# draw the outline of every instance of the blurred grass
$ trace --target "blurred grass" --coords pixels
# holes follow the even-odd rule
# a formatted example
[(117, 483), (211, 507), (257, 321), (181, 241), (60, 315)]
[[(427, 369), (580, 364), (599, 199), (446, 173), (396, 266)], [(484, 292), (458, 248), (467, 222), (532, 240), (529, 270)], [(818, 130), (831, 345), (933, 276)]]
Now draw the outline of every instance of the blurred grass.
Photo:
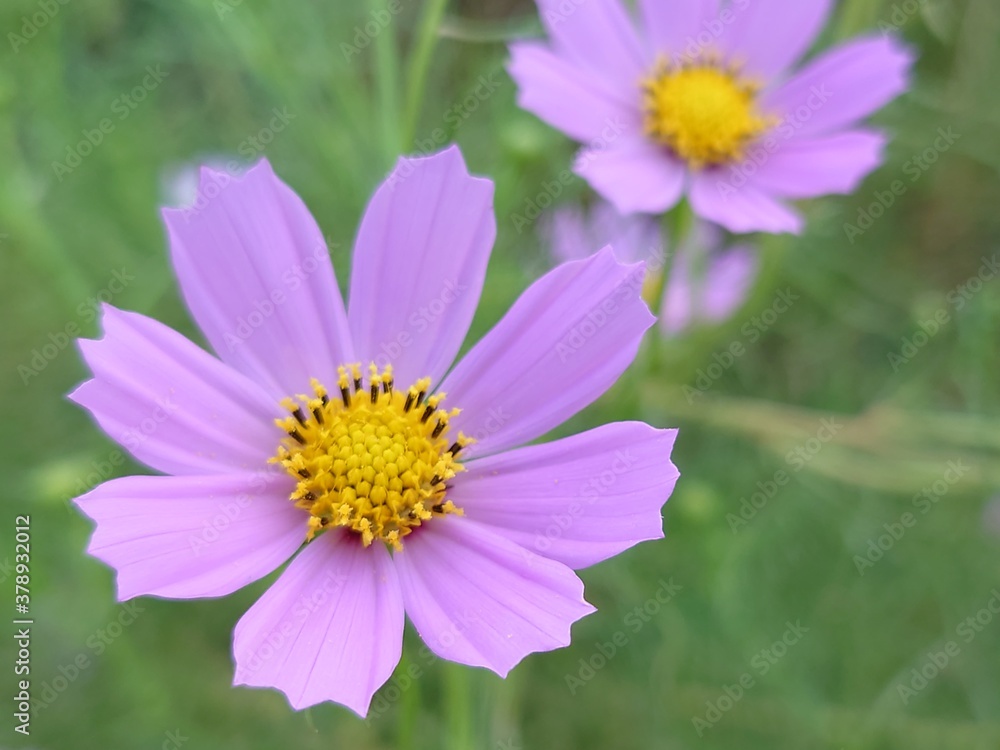
[[(0, 74), (0, 288), (4, 309), (0, 382), (5, 412), (0, 439), (7, 529), (16, 514), (32, 514), (35, 633), (32, 672), (36, 696), (82, 653), (91, 663), (34, 721), (30, 743), (5, 729), (1, 745), (42, 748), (160, 747), (176, 729), (188, 748), (571, 747), (882, 750), (1000, 748), (1000, 622), (983, 629), (927, 688), (903, 706), (896, 687), (990, 598), (1000, 581), (1000, 529), (985, 520), (998, 483), (1000, 295), (995, 281), (956, 311), (946, 296), (1000, 248), (1000, 99), (996, 92), (1000, 11), (993, 0), (927, 1), (899, 30), (920, 52), (914, 91), (876, 118), (894, 134), (886, 164), (853, 196), (815, 202), (806, 235), (769, 248), (768, 279), (734, 321), (678, 342), (656, 343), (608, 396), (560, 430), (561, 435), (608, 420), (637, 417), (682, 428), (675, 458), (684, 476), (666, 510), (667, 541), (641, 546), (582, 574), (598, 613), (576, 625), (571, 648), (529, 658), (506, 680), (421, 659), (413, 632), (407, 632), (407, 656), (425, 675), (369, 727), (336, 705), (293, 714), (278, 692), (231, 688), (230, 633), (235, 622), (267, 585), (263, 581), (221, 601), (172, 602), (144, 599), (135, 622), (97, 654), (94, 636), (119, 617), (110, 571), (83, 553), (90, 526), (66, 501), (115, 448), (64, 396), (85, 374), (71, 346), (25, 382), (18, 368), (73, 323), (87, 336), (97, 335), (91, 303), (120, 268), (136, 277), (112, 302), (163, 320), (200, 341), (179, 300), (157, 215), (167, 171), (206, 157), (235, 155), (283, 107), (295, 117), (263, 152), (311, 208), (331, 240), (342, 284), (357, 223), (370, 193), (385, 173), (398, 101), (378, 94), (378, 55), (410, 54), (424, 6), (404, 1), (389, 28), (353, 55), (344, 52), (377, 4), (94, 0), (66, 4), (22, 47), (5, 46)], [(539, 239), (510, 219), (571, 161), (572, 143), (514, 107), (514, 86), (502, 71), (505, 36), (535, 29), (530, 3), (497, 2), (450, 4), (416, 125), (418, 143), (439, 129), (461, 144), (472, 170), (496, 179), (499, 238), (470, 342), (485, 332), (548, 262)], [(876, 565), (859, 576), (854, 557), (909, 509), (914, 495), (959, 458), (972, 468)], [(961, 136), (870, 230), (850, 244), (843, 230), (932, 143), (940, 126)], [(684, 392), (732, 341), (746, 341), (742, 328), (785, 287), (801, 299), (690, 404)], [(887, 23), (903, 1), (841, 3), (824, 43)], [(691, 722), (748, 670), (758, 683), (700, 739)], [(896, 373), (886, 357), (942, 307), (952, 321)], [(751, 660), (797, 619), (811, 630), (766, 676), (754, 671)], [(106, 116), (116, 129), (61, 181), (52, 165)], [(565, 679), (620, 630), (629, 644), (572, 694)], [(792, 477), (737, 533), (726, 518), (780, 470)], [(831, 413), (847, 426), (798, 471), (785, 455), (808, 441)], [(670, 578), (683, 590), (635, 633), (626, 618)], [(169, 75), (123, 120), (112, 107), (157, 64)], [(0, 28), (16, 34), (41, 3), (9, 0), (0, 8)], [(502, 83), (464, 119), (448, 117), (486, 74)], [(559, 199), (569, 201), (588, 194), (578, 180)], [(448, 707), (461, 695), (469, 715)]]

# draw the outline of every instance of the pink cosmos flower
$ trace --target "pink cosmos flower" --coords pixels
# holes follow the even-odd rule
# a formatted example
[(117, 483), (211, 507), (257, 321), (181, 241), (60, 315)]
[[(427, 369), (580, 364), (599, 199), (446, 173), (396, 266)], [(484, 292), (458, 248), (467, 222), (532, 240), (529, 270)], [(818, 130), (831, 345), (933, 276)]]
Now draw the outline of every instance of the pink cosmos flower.
[(784, 201), (851, 191), (881, 162), (885, 136), (856, 124), (905, 90), (913, 56), (900, 43), (888, 37), (863, 38), (839, 46), (792, 71), (824, 25), (833, 0), (638, 0), (640, 21), (636, 24), (619, 0), (537, 0), (551, 43), (523, 42), (512, 45), (509, 70), (519, 87), (519, 105), (586, 145), (574, 169), (622, 213), (667, 211), (686, 194), (697, 214), (734, 232), (801, 232), (803, 218)]
[(587, 216), (579, 208), (565, 207), (552, 212), (546, 229), (553, 256), (559, 263), (579, 259), (597, 248), (610, 245), (619, 261), (625, 263), (646, 262), (646, 299), (663, 289), (660, 305), (660, 331), (666, 337), (675, 337), (696, 324), (722, 322), (735, 313), (745, 302), (758, 272), (757, 254), (750, 244), (726, 244), (724, 231), (704, 221), (697, 222), (690, 236), (681, 243), (673, 255), (666, 284), (661, 283), (667, 257), (667, 242), (657, 220), (645, 214), (620, 215), (609, 203), (598, 203)]
[(296, 710), (330, 699), (363, 714), (400, 659), (405, 612), (429, 648), (441, 657), (505, 674), (526, 655), (568, 645), (571, 624), (593, 610), (574, 572), (662, 534), (661, 508), (679, 475), (669, 459), (676, 432), (633, 422), (609, 424), (571, 437), (524, 447), (597, 399), (628, 366), (653, 319), (639, 296), (643, 267), (622, 265), (608, 252), (560, 266), (533, 284), (486, 336), (452, 367), (477, 306), (495, 233), (491, 181), (469, 176), (457, 147), (425, 159), (402, 159), (371, 201), (357, 234), (348, 307), (342, 301), (324, 238), (303, 202), (262, 161), (241, 178), (224, 179), (203, 169), (197, 210), (164, 210), (173, 263), (186, 303), (217, 357), (149, 317), (104, 306), (102, 339), (79, 341), (93, 376), (70, 395), (138, 460), (168, 476), (132, 476), (108, 481), (75, 501), (96, 524), (88, 552), (116, 569), (119, 600), (142, 595), (185, 598), (224, 596), (292, 561), (235, 627), (235, 683), (281, 689)]

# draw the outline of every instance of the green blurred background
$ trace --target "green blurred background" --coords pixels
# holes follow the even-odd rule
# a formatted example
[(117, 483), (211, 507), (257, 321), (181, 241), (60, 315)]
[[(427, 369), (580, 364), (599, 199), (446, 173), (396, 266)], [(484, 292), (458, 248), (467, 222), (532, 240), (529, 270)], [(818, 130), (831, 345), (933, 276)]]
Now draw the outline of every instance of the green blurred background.
[[(267, 157), (305, 200), (332, 241), (342, 282), (362, 207), (398, 153), (459, 142), (473, 171), (495, 178), (499, 237), (471, 341), (487, 330), (550, 261), (534, 226), (519, 233), (512, 218), (570, 163), (574, 145), (514, 105), (514, 86), (503, 70), (506, 38), (538, 32), (534, 6), (524, 0), (453, 1), (443, 11), (436, 47), (420, 47), (422, 24), (436, 25), (443, 3), (243, 0), (5, 0), (0, 11), (0, 297), (3, 307), (2, 343), (3, 597), (13, 603), (13, 516), (30, 513), (32, 530), (33, 691), (40, 706), (28, 739), (14, 733), (9, 700), (0, 746), (44, 748), (462, 748), (991, 749), (1000, 748), (1000, 618), (987, 608), (1000, 608), (1000, 429), (1000, 281), (964, 287), (1000, 249), (1000, 96), (1000, 8), (994, 0), (861, 0), (841, 3), (819, 46), (890, 24), (920, 51), (913, 90), (876, 117), (894, 136), (886, 162), (855, 194), (807, 204), (808, 229), (802, 237), (764, 242), (768, 268), (752, 298), (731, 322), (669, 342), (650, 341), (637, 364), (605, 398), (559, 430), (562, 435), (611, 419), (636, 418), (682, 429), (675, 456), (683, 477), (665, 511), (667, 536), (582, 573), (597, 613), (575, 625), (572, 647), (527, 658), (508, 679), (424, 659), (410, 630), (404, 658), (423, 675), (405, 690), (384, 689), (368, 724), (332, 703), (295, 714), (279, 692), (231, 688), (230, 630), (268, 580), (221, 600), (176, 602), (141, 598), (132, 611), (114, 602), (112, 571), (83, 553), (91, 526), (67, 501), (98, 477), (144, 471), (135, 465), (109, 466), (116, 447), (64, 395), (86, 375), (65, 331), (96, 336), (95, 298), (154, 316), (203, 342), (183, 308), (168, 263), (157, 207), (170, 199), (172, 178), (196, 160)], [(906, 192), (852, 244), (844, 230), (898, 179)], [(799, 298), (753, 342), (745, 332), (784, 288)], [(689, 390), (734, 341), (747, 350), (698, 396)], [(948, 320), (910, 357), (903, 348), (924, 322), (943, 312)], [(79, 164), (71, 152), (106, 117), (114, 126)], [(13, 638), (0, 647), (5, 699), (13, 694)], [(949, 661), (923, 688), (914, 676), (941, 652)], [(586, 186), (574, 179), (557, 201), (590, 199)], [(391, 19), (372, 39), (362, 29), (389, 8)], [(959, 136), (951, 146), (935, 148), (939, 127)], [(597, 644), (617, 639), (616, 654), (604, 660)], [(428, 87), (414, 95), (425, 59)], [(272, 127), (273, 110), (286, 113), (281, 130)]]

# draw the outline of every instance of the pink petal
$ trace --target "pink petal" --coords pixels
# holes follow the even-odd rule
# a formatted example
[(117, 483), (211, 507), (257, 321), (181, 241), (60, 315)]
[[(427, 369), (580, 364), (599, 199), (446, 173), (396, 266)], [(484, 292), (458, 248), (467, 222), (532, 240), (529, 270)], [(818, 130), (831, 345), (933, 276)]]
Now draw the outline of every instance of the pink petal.
[(691, 206), (699, 216), (722, 226), (734, 233), (747, 233), (759, 231), (774, 233), (787, 232), (797, 234), (802, 231), (803, 223), (801, 216), (749, 182), (738, 187), (733, 187), (733, 175), (727, 171), (711, 169), (695, 174), (690, 192)]
[(433, 520), (405, 539), (403, 550), (394, 556), (407, 613), (426, 645), (438, 656), (467, 665), (486, 667), (504, 676), (529, 653), (556, 649), (570, 644), (570, 625), (595, 609), (583, 599), (583, 584), (568, 567), (525, 550), (470, 519), (453, 516)]
[(545, 27), (554, 43), (556, 51), (591, 71), (591, 75), (595, 76), (615, 87), (634, 91), (639, 97), (639, 85), (650, 60), (646, 58), (633, 22), (620, 0), (588, 0), (584, 2), (560, 0), (538, 0), (539, 13)]
[(825, 24), (833, 4), (832, 0), (753, 0), (743, 8), (734, 5), (730, 10), (734, 19), (725, 32), (723, 44), (731, 57), (747, 62), (746, 73), (760, 77), (766, 82), (779, 75), (792, 65), (807, 51)]
[(257, 470), (273, 455), (283, 436), (273, 422), (281, 409), (257, 384), (220, 362), (175, 331), (150, 318), (106, 305), (102, 307), (103, 339), (79, 341), (80, 351), (95, 376), (81, 385), (68, 397), (90, 411), (105, 432), (143, 463), (162, 472), (174, 474), (209, 474)]
[(198, 199), (192, 208), (163, 210), (174, 265), (187, 306), (214, 349), (225, 362), (258, 381), (277, 399), (309, 391), (310, 377), (331, 383), (339, 364), (353, 360), (346, 316), (324, 237), (303, 202), (274, 173), (265, 159), (240, 178), (203, 168)]
[(470, 177), (458, 147), (451, 147), (428, 158), (402, 159), (373, 197), (363, 218), (356, 241), (349, 301), (349, 320), (357, 355), (363, 363), (393, 364), (396, 381), (404, 388), (425, 375), (437, 381), (450, 366), (461, 345), (477, 307), (496, 230), (492, 204), (493, 184), (490, 180)]
[(637, 213), (662, 213), (673, 207), (680, 199), (684, 191), (686, 176), (686, 168), (663, 148), (643, 137), (627, 131), (600, 148), (582, 150), (573, 169), (622, 214)]
[(482, 455), (533, 440), (564, 421), (603, 394), (633, 360), (644, 332), (655, 320), (640, 297), (644, 270), (642, 265), (625, 266), (618, 263), (609, 247), (590, 258), (558, 266), (530, 287), (496, 326), (460, 362), (440, 386), (448, 396), (446, 405), (464, 410), (450, 422), (455, 434), (461, 431), (477, 440), (463, 455)]
[(696, 294), (695, 283), (691, 276), (690, 265), (688, 261), (689, 249), (676, 253), (669, 271), (668, 281), (665, 286), (660, 317), (660, 328), (667, 337), (676, 335), (692, 324), (695, 316), (695, 304)]
[(785, 143), (762, 164), (752, 179), (753, 184), (762, 190), (785, 198), (809, 198), (832, 193), (848, 194), (854, 191), (866, 176), (882, 162), (885, 136), (869, 131), (855, 130), (828, 136), (795, 139)]
[(507, 69), (518, 86), (517, 102), (519, 106), (531, 112), (549, 124), (581, 142), (590, 142), (601, 137), (601, 133), (612, 127), (625, 127), (637, 132), (641, 125), (640, 96), (638, 90), (616, 88), (595, 77), (589, 70), (551, 50), (548, 46), (528, 41), (511, 45), (511, 60)]
[(736, 311), (746, 300), (758, 271), (757, 255), (753, 248), (747, 245), (738, 245), (715, 254), (709, 261), (704, 278), (700, 315), (710, 321), (721, 321), (726, 319)]
[(97, 524), (87, 551), (117, 570), (117, 594), (122, 601), (141, 595), (180, 598), (224, 596), (268, 574), (290, 558), (305, 539), (307, 514), (290, 503), (289, 495), (295, 485), (289, 476), (271, 473), (262, 470), (255, 474), (233, 474), (222, 476), (133, 476), (110, 480), (74, 501)]
[(469, 519), (491, 526), (492, 530), (520, 546), (578, 570), (618, 554), (641, 541), (663, 537), (661, 508), (671, 494), (679, 472), (669, 460), (677, 430), (658, 430), (639, 422), (620, 422), (549, 443), (517, 449), (470, 462), (467, 472), (456, 477), (448, 496)]
[(680, 1), (650, 0), (638, 0), (645, 32), (650, 41), (652, 55), (664, 55), (674, 60), (684, 55), (698, 56), (714, 47), (712, 42), (720, 37), (724, 27), (719, 13), (718, 0), (684, 0)]
[(763, 109), (785, 119), (778, 131), (799, 137), (806, 137), (850, 126), (871, 114), (907, 89), (909, 72), (914, 59), (911, 51), (891, 37), (874, 37), (848, 42), (826, 52), (806, 66), (781, 87), (766, 95), (762, 102)]
[(324, 701), (340, 702), (364, 718), (374, 693), (391, 675), (401, 656), (404, 614), (397, 575), (385, 546), (379, 542), (365, 549), (357, 536), (346, 531), (326, 532), (309, 543), (268, 590), (240, 620), (235, 629), (233, 647), (236, 669), (234, 684), (256, 687), (273, 687), (284, 693), (296, 711)]

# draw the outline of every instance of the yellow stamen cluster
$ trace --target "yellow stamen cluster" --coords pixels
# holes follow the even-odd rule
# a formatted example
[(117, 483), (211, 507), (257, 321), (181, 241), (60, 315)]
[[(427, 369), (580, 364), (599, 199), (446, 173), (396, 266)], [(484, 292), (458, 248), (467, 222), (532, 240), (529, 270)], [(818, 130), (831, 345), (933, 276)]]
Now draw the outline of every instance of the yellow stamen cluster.
[(391, 365), (380, 372), (373, 363), (365, 385), (360, 364), (338, 368), (338, 393), (331, 396), (319, 381), (312, 380), (313, 396), (300, 395), (282, 402), (292, 415), (275, 421), (288, 435), (271, 461), (281, 464), (298, 482), (290, 500), (310, 513), (307, 541), (325, 527), (344, 526), (360, 535), (365, 546), (378, 539), (398, 550), (403, 537), (434, 516), (461, 512), (446, 496), (447, 482), (465, 468), (455, 459), (461, 449), (474, 442), (460, 433), (453, 443), (448, 438), (449, 422), (460, 410), (439, 408), (445, 394), (426, 395), (431, 383), (429, 378), (421, 379), (404, 392), (394, 389)]
[(646, 133), (667, 146), (694, 168), (732, 163), (742, 159), (746, 147), (756, 138), (777, 122), (759, 112), (756, 99), (760, 86), (739, 76), (739, 66), (726, 67), (711, 59), (700, 63), (672, 65), (663, 62), (643, 84)]

